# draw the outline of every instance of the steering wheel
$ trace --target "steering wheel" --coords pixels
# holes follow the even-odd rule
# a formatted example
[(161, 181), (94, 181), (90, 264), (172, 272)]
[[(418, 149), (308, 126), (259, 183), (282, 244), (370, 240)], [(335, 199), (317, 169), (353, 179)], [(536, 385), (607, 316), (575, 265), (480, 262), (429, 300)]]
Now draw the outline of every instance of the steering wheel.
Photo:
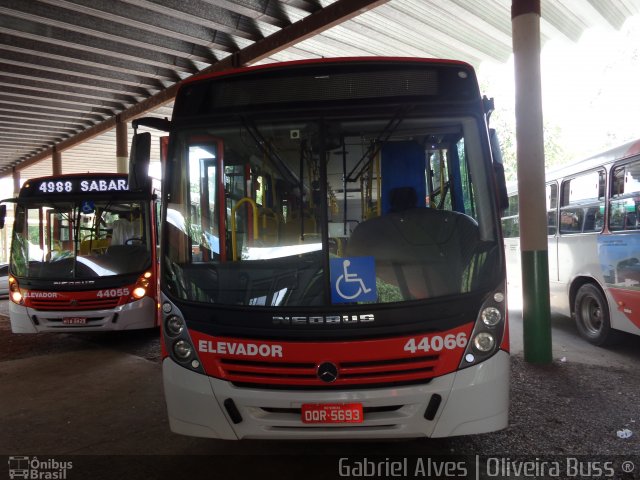
[(125, 239), (124, 245), (142, 245), (144, 244), (144, 240), (142, 238), (138, 237), (133, 237), (126, 240)]

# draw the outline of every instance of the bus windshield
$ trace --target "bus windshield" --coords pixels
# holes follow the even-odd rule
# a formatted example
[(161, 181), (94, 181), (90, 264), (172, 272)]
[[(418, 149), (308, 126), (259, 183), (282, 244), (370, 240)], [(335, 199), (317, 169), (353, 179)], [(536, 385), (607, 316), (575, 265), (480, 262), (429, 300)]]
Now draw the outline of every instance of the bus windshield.
[(183, 300), (216, 304), (270, 307), (405, 302), (438, 298), (494, 288), (501, 276), (500, 245), (489, 168), (480, 146), (484, 119), (404, 112), (390, 106), (359, 116), (351, 112), (314, 114), (236, 114), (202, 128), (181, 129), (174, 138), (168, 166), (164, 279), (169, 292)]
[(26, 202), (19, 202), (16, 207), (16, 218), (13, 236), (11, 256), (11, 271), (15, 276), (22, 278), (56, 280), (91, 279), (138, 273), (150, 267), (151, 253), (148, 205), (141, 201), (62, 201), (33, 200)]

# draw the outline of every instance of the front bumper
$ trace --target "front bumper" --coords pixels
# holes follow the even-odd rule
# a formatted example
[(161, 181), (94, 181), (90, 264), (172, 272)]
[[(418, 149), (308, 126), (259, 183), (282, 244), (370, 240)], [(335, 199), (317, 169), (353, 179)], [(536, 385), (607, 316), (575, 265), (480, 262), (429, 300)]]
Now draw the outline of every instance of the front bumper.
[[(36, 310), (9, 302), (9, 310), (12, 333), (65, 332), (87, 332), (144, 329), (156, 327), (157, 318), (157, 306), (155, 301), (148, 296), (141, 299), (112, 309), (98, 310), (66, 311), (46, 311)], [(63, 324), (63, 317), (85, 317), (87, 324)]]
[[(384, 388), (323, 391), (240, 388), (228, 382), (193, 372), (179, 365), (168, 357), (163, 360), (163, 378), (170, 425), (173, 432), (185, 435), (226, 439), (307, 439), (444, 437), (488, 432), (506, 428), (508, 420), (509, 392), (509, 354), (500, 350), (496, 355), (478, 365), (433, 379), (426, 384)], [(360, 424), (336, 425), (309, 425), (301, 421), (300, 407), (305, 403), (348, 403), (361, 402), (364, 410), (364, 422)], [(441, 395), (442, 401), (432, 421), (425, 418), (425, 412), (433, 394)], [(242, 421), (234, 423), (224, 404), (231, 399)]]

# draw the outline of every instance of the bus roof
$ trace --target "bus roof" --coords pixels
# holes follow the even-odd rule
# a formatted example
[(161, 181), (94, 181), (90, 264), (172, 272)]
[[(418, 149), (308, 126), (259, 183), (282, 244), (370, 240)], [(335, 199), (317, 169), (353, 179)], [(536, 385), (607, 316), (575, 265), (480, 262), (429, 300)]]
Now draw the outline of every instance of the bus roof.
[(278, 62), (237, 68), (196, 75), (184, 80), (181, 87), (191, 83), (221, 76), (234, 75), (234, 74), (254, 71), (294, 67), (299, 66), (319, 64), (377, 63), (415, 63), (436, 64), (452, 66), (459, 66), (474, 72), (474, 67), (464, 61), (433, 58), (411, 57), (386, 57), (370, 56), (368, 57), (338, 57), (298, 60), (283, 62)]
[(593, 168), (616, 161), (631, 157), (640, 153), (640, 139), (631, 141), (594, 155), (585, 159), (578, 160), (569, 164), (557, 167), (547, 170), (546, 175), (547, 180), (558, 178)]
[[(581, 159), (568, 164), (552, 168), (547, 170), (545, 176), (545, 180), (548, 181), (572, 175), (581, 172), (596, 168), (603, 165), (635, 156), (640, 154), (640, 139), (636, 139), (610, 149), (599, 153), (585, 159)], [(507, 190), (508, 194), (516, 193), (518, 189), (517, 181), (510, 181), (507, 186)]]
[(453, 104), (461, 108), (471, 108), (475, 111), (485, 110), (475, 72), (472, 66), (463, 62), (437, 59), (393, 57), (353, 57), (322, 59), (276, 63), (205, 74), (185, 82), (177, 93), (172, 120), (177, 124), (188, 123), (204, 116), (215, 116), (226, 119), (230, 116), (243, 116), (274, 109), (318, 109), (347, 108), (345, 102), (361, 105), (391, 105), (398, 102), (415, 107), (422, 104), (435, 105)]

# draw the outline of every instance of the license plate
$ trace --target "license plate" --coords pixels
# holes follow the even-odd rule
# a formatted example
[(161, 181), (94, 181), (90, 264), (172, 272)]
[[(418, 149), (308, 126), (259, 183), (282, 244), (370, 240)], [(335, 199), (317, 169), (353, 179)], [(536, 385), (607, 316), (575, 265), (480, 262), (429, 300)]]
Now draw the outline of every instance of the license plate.
[(302, 422), (310, 424), (356, 423), (363, 423), (363, 411), (362, 404), (358, 403), (351, 403), (349, 404), (303, 404), (301, 410)]
[(62, 323), (66, 325), (84, 325), (88, 322), (86, 317), (65, 317), (62, 319)]

